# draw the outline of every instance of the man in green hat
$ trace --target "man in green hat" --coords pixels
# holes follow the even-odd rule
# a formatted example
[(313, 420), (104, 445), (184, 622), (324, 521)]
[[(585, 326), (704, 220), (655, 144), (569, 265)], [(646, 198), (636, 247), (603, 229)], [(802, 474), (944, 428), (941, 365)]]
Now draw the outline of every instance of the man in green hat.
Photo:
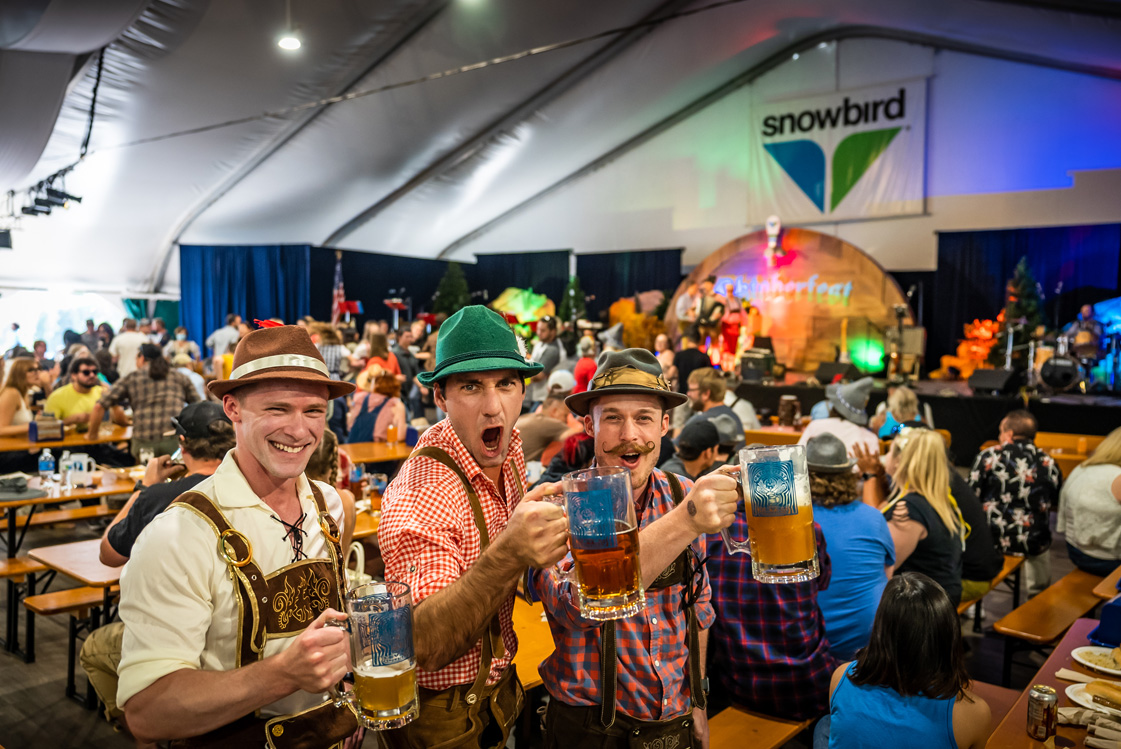
[(551, 697), (545, 720), (546, 749), (590, 745), (608, 747), (707, 745), (705, 657), (708, 631), (714, 617), (708, 578), (692, 544), (703, 534), (715, 533), (731, 524), (739, 498), (733, 469), (722, 469), (692, 482), (656, 468), (660, 441), (669, 428), (669, 410), (687, 400), (687, 395), (670, 390), (655, 355), (643, 348), (603, 353), (588, 391), (568, 396), (565, 404), (584, 421), (585, 432), (593, 438), (597, 466), (622, 466), (629, 469), (639, 531), (641, 577), (646, 597), (645, 609), (630, 618), (602, 623), (582, 617), (574, 583), (559, 580), (547, 570), (530, 572), (531, 591), (543, 601), (557, 648), (538, 670)]
[(550, 484), (525, 495), (525, 461), (516, 425), (524, 395), (524, 380), (542, 370), (541, 365), (526, 361), (513, 332), (502, 317), (483, 306), (469, 306), (452, 315), (441, 327), (432, 371), (417, 375), (422, 384), (432, 388), (436, 403), (448, 417), (427, 430), (383, 497), (379, 539), (387, 578), (407, 583), (412, 591), (420, 707), (418, 719), (402, 729), (386, 732), (380, 737), (391, 747), (503, 747), (524, 700), (512, 663), (518, 645), (512, 622), (514, 589), (528, 567), (547, 568), (566, 555), (567, 522), (559, 506), (537, 500), (556, 489)]

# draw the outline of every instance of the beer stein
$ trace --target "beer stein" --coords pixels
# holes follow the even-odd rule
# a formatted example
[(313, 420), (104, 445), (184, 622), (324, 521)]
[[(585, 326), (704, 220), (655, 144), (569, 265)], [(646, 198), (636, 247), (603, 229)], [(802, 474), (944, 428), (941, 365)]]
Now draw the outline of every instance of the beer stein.
[(348, 620), (331, 624), (348, 629), (354, 684), (351, 690), (340, 692), (334, 685), (330, 691), (337, 707), (346, 704), (366, 728), (376, 730), (399, 728), (413, 721), (418, 713), (418, 700), (412, 620), (411, 592), (407, 584), (396, 582), (374, 582), (353, 588), (344, 600)]
[(819, 569), (805, 449), (802, 445), (746, 447), (740, 451), (740, 482), (744, 490), (748, 530), (748, 542), (733, 540), (727, 528), (720, 532), (729, 553), (751, 553), (752, 575), (757, 581), (767, 583), (783, 583), (807, 581), (818, 577)]
[(598, 621), (621, 619), (637, 613), (646, 606), (639, 561), (638, 527), (632, 496), (630, 470), (622, 467), (595, 467), (566, 474), (562, 479), (564, 491), (564, 506), (569, 522), (569, 543), (574, 566), (567, 572), (556, 566), (552, 573), (562, 580), (575, 580), (580, 611), (585, 618)]

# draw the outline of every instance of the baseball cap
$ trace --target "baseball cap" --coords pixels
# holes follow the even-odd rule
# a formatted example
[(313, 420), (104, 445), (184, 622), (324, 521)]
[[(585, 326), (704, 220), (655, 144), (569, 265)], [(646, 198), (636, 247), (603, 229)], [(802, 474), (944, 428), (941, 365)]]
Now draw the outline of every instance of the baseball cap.
[(571, 393), (576, 385), (576, 381), (572, 372), (562, 369), (556, 369), (549, 375), (547, 383), (547, 391), (550, 393)]
[(225, 414), (222, 404), (210, 400), (191, 404), (182, 409), (178, 416), (172, 417), (171, 421), (175, 429), (174, 434), (182, 436), (188, 439), (202, 439), (210, 436), (209, 428), (210, 424), (220, 421), (230, 421)]
[(720, 436), (717, 428), (713, 421), (708, 419), (697, 419), (687, 422), (674, 442), (676, 447), (682, 447), (691, 448), (699, 452), (720, 445)]

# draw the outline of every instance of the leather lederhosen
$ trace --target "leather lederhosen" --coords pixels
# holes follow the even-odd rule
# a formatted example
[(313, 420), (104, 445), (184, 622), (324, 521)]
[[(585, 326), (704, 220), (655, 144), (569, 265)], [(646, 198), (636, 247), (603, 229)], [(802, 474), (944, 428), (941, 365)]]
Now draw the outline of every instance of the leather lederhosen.
[[(344, 596), (339, 529), (328, 511), (320, 489), (309, 481), (319, 515), (319, 523), (327, 542), (328, 557), (296, 561), (266, 576), (253, 559), (252, 546), (245, 535), (230, 526), (229, 521), (210, 498), (200, 492), (190, 491), (177, 498), (174, 503), (190, 509), (208, 522), (218, 539), (217, 551), (235, 585), (238, 603), (238, 634), (235, 666), (242, 667), (261, 660), (267, 640), (297, 636), (328, 607), (342, 612)], [(307, 749), (336, 745), (358, 729), (357, 719), (348, 707), (336, 707), (328, 701), (296, 714), (265, 718), (254, 713), (201, 736), (172, 742), (172, 747), (218, 749), (267, 746), (271, 749)]]
[[(691, 556), (692, 552), (688, 547), (646, 589), (657, 590), (674, 587), (681, 589), (687, 623), (688, 673), (691, 700), (693, 708), (706, 709), (707, 698), (702, 685), (701, 663), (699, 651), (699, 624), (693, 604), (683, 587), (691, 584), (695, 562)], [(601, 630), (601, 673), (600, 690), (602, 697), (600, 712), (600, 724), (605, 730), (614, 724), (616, 717), (617, 675), (618, 668), (616, 630), (614, 620), (603, 623)], [(684, 500), (684, 490), (676, 475), (668, 472), (665, 475), (669, 484), (675, 507)]]
[[(502, 658), (506, 652), (500, 626), (499, 617), (495, 615), (481, 641), (482, 652), (477, 676), (471, 685), (464, 684), (441, 690), (419, 689), (419, 713), (416, 720), (399, 730), (383, 732), (379, 737), (381, 743), (395, 749), (470, 747), (482, 746), (483, 735), (480, 731), (483, 710), (488, 711), (493, 731), (485, 738), (493, 738), (495, 747), (504, 747), (524, 702), (524, 692), (512, 663), (494, 685), (486, 686), (493, 658)], [(454, 472), (466, 491), (480, 539), (480, 554), (490, 546), (490, 536), (480, 500), (464, 471), (445, 450), (435, 446), (426, 446), (413, 451), (410, 458), (427, 457), (437, 461)]]

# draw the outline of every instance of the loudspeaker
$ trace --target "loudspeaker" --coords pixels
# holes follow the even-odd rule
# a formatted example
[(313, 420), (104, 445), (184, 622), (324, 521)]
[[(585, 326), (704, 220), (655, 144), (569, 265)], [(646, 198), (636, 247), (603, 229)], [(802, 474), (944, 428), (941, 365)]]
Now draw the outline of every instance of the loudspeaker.
[(827, 385), (833, 383), (839, 374), (842, 380), (853, 381), (860, 379), (863, 375), (857, 367), (851, 363), (833, 362), (822, 362), (819, 366), (815, 373), (815, 378), (823, 385)]
[(1017, 372), (1001, 369), (978, 369), (968, 378), (968, 386), (976, 393), (987, 393), (1010, 394), (1015, 392), (1018, 386)]

